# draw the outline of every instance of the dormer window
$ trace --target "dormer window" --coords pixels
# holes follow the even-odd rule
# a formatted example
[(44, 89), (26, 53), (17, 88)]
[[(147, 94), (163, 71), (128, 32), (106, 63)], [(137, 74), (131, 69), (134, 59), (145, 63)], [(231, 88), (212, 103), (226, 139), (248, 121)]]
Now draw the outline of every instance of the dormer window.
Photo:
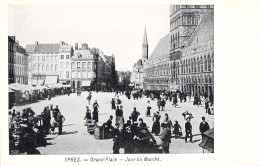
[(83, 56), (79, 53), (77, 54), (78, 58), (81, 58)]

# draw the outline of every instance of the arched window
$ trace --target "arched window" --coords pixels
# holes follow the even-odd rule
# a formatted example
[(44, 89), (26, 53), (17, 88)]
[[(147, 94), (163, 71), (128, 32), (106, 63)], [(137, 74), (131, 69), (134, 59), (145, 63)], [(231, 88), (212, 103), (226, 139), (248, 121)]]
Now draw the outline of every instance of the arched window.
[(174, 41), (174, 33), (172, 36), (172, 44), (173, 50), (175, 48)]
[(211, 71), (211, 61), (210, 54), (208, 54), (208, 71)]
[(63, 71), (61, 71), (60, 74), (60, 78), (63, 78)]
[(172, 34), (171, 36), (171, 50), (172, 48)]
[(178, 33), (178, 41), (177, 39), (178, 43), (178, 47), (180, 47), (180, 42), (179, 31)]
[(197, 72), (196, 67), (197, 63), (195, 57), (194, 57), (193, 61), (194, 59), (194, 72), (196, 73)]
[(191, 73), (193, 73), (193, 67), (194, 63), (193, 65), (193, 59), (191, 59)]
[(47, 65), (46, 68), (46, 72), (49, 72), (49, 65)]
[(39, 73), (40, 71), (40, 65), (38, 65), (37, 70)]
[(51, 68), (51, 72), (53, 72), (54, 68), (52, 63)]
[(55, 72), (58, 72), (58, 65), (56, 63), (55, 68)]
[(210, 82), (208, 83), (212, 83), (212, 81), (210, 75), (207, 77), (209, 77), (208, 81)]

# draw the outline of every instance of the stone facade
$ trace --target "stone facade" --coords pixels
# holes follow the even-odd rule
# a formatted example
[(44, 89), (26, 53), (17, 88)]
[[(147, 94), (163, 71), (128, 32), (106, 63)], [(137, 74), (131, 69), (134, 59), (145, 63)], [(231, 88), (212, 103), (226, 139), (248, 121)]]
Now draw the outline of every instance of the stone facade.
[(134, 88), (137, 89), (143, 89), (143, 85), (144, 81), (143, 80), (143, 61), (144, 60), (140, 59), (137, 61), (138, 62), (134, 64), (133, 71), (132, 76), (133, 74), (132, 79), (134, 84)]
[(170, 33), (161, 39), (152, 53), (148, 58), (144, 64), (143, 73), (144, 71), (144, 90), (180, 90), (189, 93), (193, 95), (198, 94), (203, 94), (212, 95), (214, 86), (213, 80), (214, 76), (213, 70), (214, 62), (214, 22), (213, 5), (170, 5)]
[(82, 44), (82, 45), (81, 49), (78, 48), (78, 44), (76, 42), (75, 46), (76, 50), (75, 48), (73, 55), (71, 59), (71, 83), (72, 87), (76, 88), (80, 88), (82, 87), (86, 89), (107, 90), (107, 89), (110, 85), (111, 66), (111, 62), (113, 59), (113, 57), (104, 55), (102, 51), (100, 49), (94, 48), (88, 48), (88, 46), (86, 43)]
[(8, 36), (8, 72), (9, 70), (8, 77), (9, 77), (8, 82), (10, 84), (15, 82), (14, 75), (14, 53), (15, 37), (13, 36)]
[(96, 77), (96, 67), (97, 57), (88, 49), (83, 47), (82, 49), (78, 50), (74, 50), (74, 53), (71, 59), (71, 83), (72, 87), (77, 88), (86, 87), (90, 87)]
[(60, 46), (64, 43), (63, 42), (59, 43), (45, 44), (40, 44), (36, 41), (34, 45), (30, 44), (26, 46), (26, 48), (30, 54), (30, 58), (28, 63), (30, 63), (31, 68), (30, 72), (32, 79), (31, 84), (54, 84), (58, 82), (59, 81), (60, 71), (60, 62), (61, 56), (59, 53)]
[(8, 58), (9, 76), (9, 84), (12, 83), (28, 84), (28, 62), (27, 64), (28, 55), (26, 52), (26, 50), (21, 46), (20, 46), (18, 41), (15, 41), (15, 37), (13, 36), (9, 37), (8, 35)]

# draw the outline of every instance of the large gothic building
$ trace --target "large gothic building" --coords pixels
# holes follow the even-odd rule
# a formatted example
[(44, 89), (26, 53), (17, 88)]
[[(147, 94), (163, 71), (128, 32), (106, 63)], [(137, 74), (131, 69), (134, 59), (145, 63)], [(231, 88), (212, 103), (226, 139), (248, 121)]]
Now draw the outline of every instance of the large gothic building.
[(213, 5), (170, 5), (170, 33), (161, 38), (153, 52), (148, 57), (148, 43), (146, 33), (145, 34), (143, 45), (142, 61), (143, 83), (143, 90), (179, 90), (193, 95), (198, 94), (205, 94), (208, 96), (213, 95), (214, 83), (214, 75), (213, 71), (214, 61), (214, 9)]

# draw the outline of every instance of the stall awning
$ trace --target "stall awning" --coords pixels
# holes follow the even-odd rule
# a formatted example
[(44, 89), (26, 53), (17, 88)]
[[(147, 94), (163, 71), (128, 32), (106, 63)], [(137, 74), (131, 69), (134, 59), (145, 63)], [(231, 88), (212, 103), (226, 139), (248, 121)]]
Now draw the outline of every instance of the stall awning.
[(45, 85), (52, 84), (57, 84), (58, 78), (58, 76), (46, 76), (45, 83)]
[(82, 85), (80, 86), (90, 86), (91, 85), (91, 81), (89, 80), (85, 81), (82, 81)]

